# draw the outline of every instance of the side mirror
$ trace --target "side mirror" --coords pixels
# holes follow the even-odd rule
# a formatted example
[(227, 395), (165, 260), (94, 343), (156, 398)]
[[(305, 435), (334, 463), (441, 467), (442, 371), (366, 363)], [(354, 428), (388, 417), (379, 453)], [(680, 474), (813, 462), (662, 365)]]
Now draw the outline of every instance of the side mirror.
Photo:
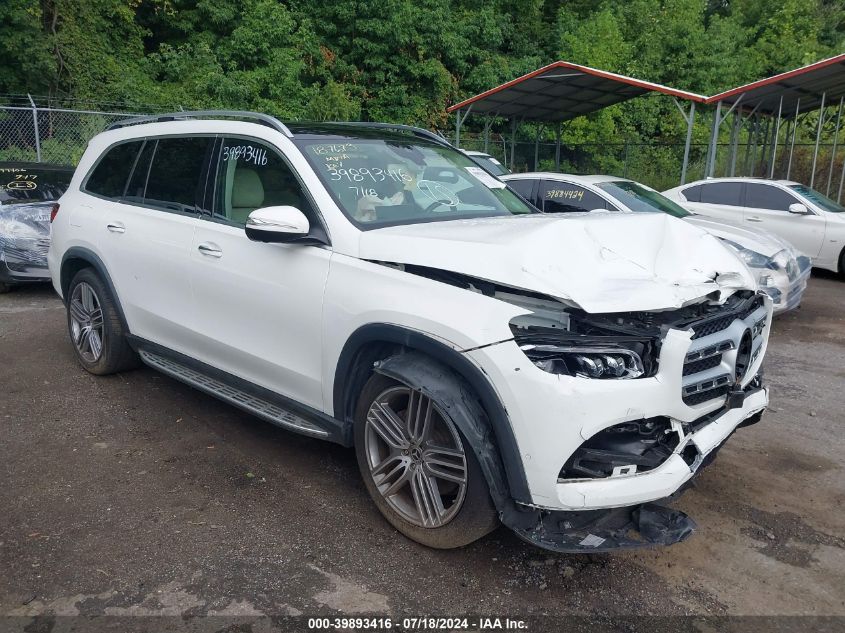
[(789, 205), (788, 211), (793, 214), (803, 215), (807, 215), (811, 213), (807, 207), (802, 203), (794, 203)]
[(261, 242), (276, 243), (283, 243), (294, 242), (308, 235), (310, 228), (309, 222), (305, 215), (298, 209), (292, 206), (271, 206), (257, 209), (249, 214), (245, 226), (245, 233), (250, 240)]

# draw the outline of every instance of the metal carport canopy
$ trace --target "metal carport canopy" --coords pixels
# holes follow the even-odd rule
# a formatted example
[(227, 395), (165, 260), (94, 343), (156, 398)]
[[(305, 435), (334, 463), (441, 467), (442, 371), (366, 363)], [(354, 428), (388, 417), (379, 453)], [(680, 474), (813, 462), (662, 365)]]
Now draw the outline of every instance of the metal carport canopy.
[(710, 104), (718, 103), (733, 104), (738, 101), (743, 109), (754, 109), (762, 114), (777, 115), (779, 111), (786, 113), (801, 113), (819, 108), (823, 102), (824, 94), (828, 103), (845, 96), (845, 53), (799, 68), (741, 86), (707, 98), (705, 103)]
[(690, 101), (702, 103), (706, 100), (705, 96), (621, 75), (563, 61), (558, 61), (449, 107), (449, 113), (466, 109), (474, 114), (488, 114), (499, 117), (546, 122), (564, 121), (595, 112), (611, 105), (654, 92)]

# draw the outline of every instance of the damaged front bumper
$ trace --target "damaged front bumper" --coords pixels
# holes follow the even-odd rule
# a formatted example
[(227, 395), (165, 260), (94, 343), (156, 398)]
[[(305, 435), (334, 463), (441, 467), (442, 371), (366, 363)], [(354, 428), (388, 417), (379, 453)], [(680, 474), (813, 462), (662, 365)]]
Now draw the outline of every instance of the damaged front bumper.
[(598, 479), (559, 480), (556, 487), (558, 498), (562, 506), (569, 507), (603, 508), (625, 506), (647, 499), (659, 499), (669, 496), (684, 485), (701, 467), (709, 455), (715, 450), (744, 422), (763, 412), (768, 403), (768, 393), (766, 388), (761, 387), (745, 392), (742, 407), (727, 410), (716, 417), (705, 416), (697, 430), (687, 433), (687, 425), (679, 425), (680, 440), (672, 455), (658, 467), (643, 473)]
[[(557, 552), (576, 553), (590, 553), (673, 544), (687, 539), (696, 529), (696, 523), (682, 511), (667, 507), (661, 503), (677, 497), (691, 484), (693, 478), (714, 459), (717, 452), (737, 428), (754, 424), (760, 420), (768, 400), (767, 390), (761, 386), (755, 386), (745, 392), (743, 406), (712, 414), (692, 432), (684, 436), (672, 457), (659, 468), (645, 473), (606, 480), (583, 480), (558, 483), (562, 496), (570, 506), (583, 502), (584, 506), (608, 505), (605, 509), (566, 511), (518, 506), (502, 515), (502, 521), (522, 539), (534, 545)], [(658, 502), (634, 503), (631, 499), (642, 499), (643, 496), (654, 497)]]

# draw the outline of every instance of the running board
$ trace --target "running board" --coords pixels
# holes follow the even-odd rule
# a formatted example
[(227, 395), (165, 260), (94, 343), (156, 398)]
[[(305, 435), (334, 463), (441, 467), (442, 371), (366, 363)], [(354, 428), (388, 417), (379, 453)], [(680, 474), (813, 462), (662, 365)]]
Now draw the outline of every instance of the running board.
[(284, 428), (317, 438), (329, 439), (330, 433), (286, 409), (207, 375), (178, 362), (141, 348), (138, 352), (144, 363), (161, 372), (267, 421)]

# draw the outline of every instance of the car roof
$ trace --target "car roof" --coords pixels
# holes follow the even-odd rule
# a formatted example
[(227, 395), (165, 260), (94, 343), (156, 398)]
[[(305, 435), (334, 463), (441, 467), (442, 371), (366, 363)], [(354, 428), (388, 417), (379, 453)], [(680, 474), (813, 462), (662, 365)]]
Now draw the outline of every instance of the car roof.
[(363, 139), (407, 141), (411, 138), (416, 142), (452, 147), (442, 135), (422, 128), (400, 124), (373, 122), (283, 122), (270, 115), (255, 112), (239, 111), (210, 110), (206, 111), (184, 111), (127, 118), (113, 123), (107, 127), (104, 133), (115, 139), (137, 138), (149, 133), (153, 135), (168, 134), (176, 123), (186, 133), (225, 132), (229, 128), (237, 128), (241, 131), (258, 126), (271, 129), (295, 140), (328, 139), (338, 140)]
[(717, 177), (715, 178), (708, 178), (684, 184), (682, 187), (686, 188), (690, 186), (709, 183), (728, 182), (741, 182), (761, 184), (778, 184), (786, 186), (793, 185), (798, 185), (801, 184), (795, 181), (780, 179), (757, 178), (749, 177)]
[(608, 175), (582, 175), (568, 174), (553, 172), (529, 172), (525, 173), (510, 174), (499, 177), (504, 180), (533, 179), (566, 180), (587, 185), (603, 183), (604, 182), (613, 182), (624, 181), (633, 182), (626, 178), (619, 177)]

